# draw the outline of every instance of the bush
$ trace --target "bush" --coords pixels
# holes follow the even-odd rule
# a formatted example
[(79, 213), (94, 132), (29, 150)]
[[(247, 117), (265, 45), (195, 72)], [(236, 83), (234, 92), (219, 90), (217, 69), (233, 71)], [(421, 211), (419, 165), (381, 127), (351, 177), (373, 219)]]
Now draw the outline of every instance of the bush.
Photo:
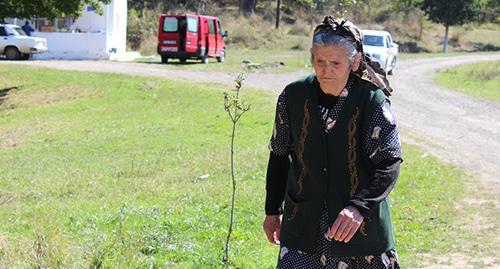
[(133, 50), (137, 50), (141, 48), (141, 43), (147, 39), (157, 35), (157, 31), (158, 17), (161, 12), (161, 6), (159, 6), (154, 10), (149, 10), (145, 9), (140, 11), (133, 9), (129, 9), (128, 19), (127, 26), (127, 44), (129, 48)]

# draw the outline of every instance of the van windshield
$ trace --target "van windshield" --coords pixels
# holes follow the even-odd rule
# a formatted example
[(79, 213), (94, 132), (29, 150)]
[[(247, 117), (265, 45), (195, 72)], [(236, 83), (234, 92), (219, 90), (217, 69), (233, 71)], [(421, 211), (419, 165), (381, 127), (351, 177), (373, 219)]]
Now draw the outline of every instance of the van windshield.
[(364, 38), (364, 45), (371, 46), (377, 46), (382, 47), (384, 46), (383, 37), (384, 36), (369, 35), (365, 35)]
[(163, 27), (163, 31), (166, 32), (177, 32), (178, 30), (178, 22), (176, 17), (165, 17)]

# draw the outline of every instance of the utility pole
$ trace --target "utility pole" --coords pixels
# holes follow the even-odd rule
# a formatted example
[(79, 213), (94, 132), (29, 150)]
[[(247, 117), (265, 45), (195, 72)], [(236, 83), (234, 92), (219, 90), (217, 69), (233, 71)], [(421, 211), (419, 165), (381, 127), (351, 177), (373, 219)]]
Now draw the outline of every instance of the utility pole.
[(277, 29), (279, 28), (280, 18), (280, 10), (281, 0), (277, 0), (276, 15), (276, 23), (275, 28)]

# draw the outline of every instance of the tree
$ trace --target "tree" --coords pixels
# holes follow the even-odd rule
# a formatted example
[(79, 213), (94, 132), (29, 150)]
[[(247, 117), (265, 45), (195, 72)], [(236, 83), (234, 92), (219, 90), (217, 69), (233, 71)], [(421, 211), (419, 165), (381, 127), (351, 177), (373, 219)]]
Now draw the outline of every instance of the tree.
[(245, 17), (249, 17), (255, 14), (256, 8), (257, 0), (241, 0), (239, 1), (240, 5), (239, 9), (241, 14), (242, 12)]
[(77, 17), (81, 15), (85, 4), (89, 4), (95, 7), (98, 13), (102, 14), (104, 10), (102, 4), (109, 4), (112, 0), (2, 0), (0, 3), (0, 19), (8, 18), (21, 18), (44, 17), (51, 19), (60, 16), (66, 16)]
[(277, 0), (276, 15), (276, 23), (275, 28), (277, 29), (279, 28), (280, 16), (280, 12), (281, 0)]
[(480, 6), (481, 6), (480, 22), (484, 23), (486, 22), (499, 23), (500, 21), (500, 7), (499, 0), (481, 0)]
[(440, 0), (423, 0), (420, 5), (421, 8), (430, 20), (434, 22), (443, 24), (445, 27), (445, 32), (443, 50), (445, 54), (448, 50), (448, 36), (449, 26), (456, 25), (460, 25), (475, 20), (479, 12), (479, 4), (477, 0), (456, 0), (452, 1)]

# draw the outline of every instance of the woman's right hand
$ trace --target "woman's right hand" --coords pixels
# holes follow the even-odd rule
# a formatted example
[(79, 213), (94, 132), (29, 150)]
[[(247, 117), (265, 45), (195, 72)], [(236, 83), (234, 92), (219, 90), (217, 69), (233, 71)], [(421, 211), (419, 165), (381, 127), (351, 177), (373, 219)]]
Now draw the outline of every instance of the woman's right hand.
[(281, 219), (281, 215), (266, 215), (265, 219), (263, 223), (263, 229), (269, 241), (270, 242), (274, 244), (279, 245), (280, 243), (279, 239), (280, 235)]

